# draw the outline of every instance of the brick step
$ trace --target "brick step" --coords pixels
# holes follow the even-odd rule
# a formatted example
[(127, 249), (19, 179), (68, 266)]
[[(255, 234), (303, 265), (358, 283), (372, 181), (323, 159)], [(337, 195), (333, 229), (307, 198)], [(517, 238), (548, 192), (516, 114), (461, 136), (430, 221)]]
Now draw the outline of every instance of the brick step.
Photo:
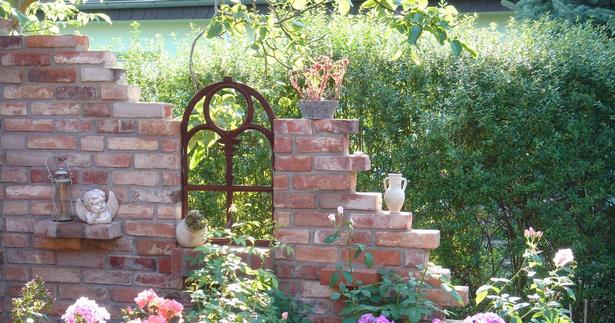
[(359, 130), (359, 124), (358, 120), (350, 119), (311, 120), (305, 119), (276, 119), (274, 122), (274, 133), (281, 135), (311, 135), (321, 133), (329, 133), (346, 134), (357, 133)]
[(319, 204), (321, 208), (334, 210), (339, 206), (343, 206), (345, 210), (374, 211), (379, 214), (382, 210), (382, 194), (370, 192), (368, 193), (339, 193), (321, 192), (319, 198)]
[(440, 230), (413, 229), (405, 232), (377, 232), (375, 237), (377, 246), (384, 247), (397, 247), (406, 248), (429, 249), (435, 249), (439, 246), (440, 236)]
[(121, 223), (116, 221), (108, 224), (87, 224), (78, 220), (66, 222), (55, 222), (51, 220), (42, 220), (44, 221), (39, 221), (34, 224), (34, 235), (49, 238), (81, 238), (86, 239), (109, 240), (117, 238), (122, 235)]
[(81, 82), (112, 82), (118, 85), (127, 85), (126, 73), (124, 69), (120, 68), (93, 67), (92, 67), (82, 67), (80, 70)]
[[(350, 216), (354, 223), (353, 227), (356, 229), (376, 229), (403, 230), (405, 231), (411, 229), (413, 215), (409, 212), (402, 212), (399, 214), (391, 214), (387, 211), (377, 212), (369, 212), (361, 213), (349, 210), (345, 213)], [(330, 212), (313, 210), (315, 211), (295, 211), (293, 224), (295, 227), (308, 228), (334, 227), (327, 215), (336, 211), (332, 209)]]
[(333, 171), (366, 171), (371, 168), (371, 164), (369, 156), (364, 154), (352, 154), (354, 155), (342, 156), (315, 156), (313, 170)]
[(434, 302), (436, 305), (444, 307), (462, 307), (469, 304), (469, 288), (466, 286), (453, 286), (462, 299), (461, 305), (450, 293), (443, 289), (437, 288), (429, 289), (425, 289), (425, 297), (430, 300)]
[(120, 118), (128, 117), (129, 118), (153, 118), (172, 119), (172, 105), (164, 103), (154, 103), (132, 102), (117, 102), (113, 104), (112, 116)]
[(87, 36), (71, 35), (33, 35), (29, 36), (24, 36), (25, 46), (29, 48), (69, 48), (79, 50), (87, 51), (89, 46), (89, 39)]
[[(107, 51), (59, 51), (61, 52), (56, 52), (53, 58), (56, 64), (68, 64), (72, 65), (77, 64), (84, 65), (98, 65), (104, 67), (114, 67), (116, 60), (115, 54), (111, 52)], [(83, 66), (88, 67), (90, 66)]]

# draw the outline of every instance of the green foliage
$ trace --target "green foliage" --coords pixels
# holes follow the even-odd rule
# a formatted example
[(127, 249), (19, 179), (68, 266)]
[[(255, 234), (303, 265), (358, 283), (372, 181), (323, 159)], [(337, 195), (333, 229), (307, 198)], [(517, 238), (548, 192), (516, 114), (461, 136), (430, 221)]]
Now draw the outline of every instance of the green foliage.
[(33, 1), (22, 10), (18, 7), (13, 6), (10, 1), (0, 0), (0, 17), (15, 21), (13, 33), (21, 35), (36, 34), (58, 34), (62, 28), (69, 26), (78, 27), (82, 27), (93, 21), (104, 20), (111, 25), (111, 20), (107, 15), (100, 13), (89, 13), (81, 12), (77, 6), (86, 1), (80, 0), (71, 0)]
[(590, 20), (596, 23), (602, 24), (606, 24), (615, 16), (615, 2), (611, 1), (595, 0), (519, 0), (515, 2), (506, 0), (502, 0), (502, 4), (510, 9), (515, 10), (517, 15), (524, 18), (536, 19), (546, 15), (553, 17), (565, 19), (573, 22)]
[(34, 322), (42, 320), (49, 321), (46, 313), (51, 311), (52, 307), (54, 301), (47, 290), (44, 282), (41, 278), (37, 277), (25, 284), (20, 293), (20, 297), (12, 299), (12, 303), (11, 316), (12, 322), (19, 323)]
[[(362, 132), (352, 138), (353, 149), (370, 155), (372, 170), (359, 174), (357, 191), (381, 191), (382, 178), (392, 172), (403, 173), (408, 180), (406, 209), (415, 213), (414, 227), (432, 228), (441, 230), (441, 246), (429, 254), (434, 261), (451, 270), (457, 284), (469, 285), (473, 291), (489, 278), (516, 272), (522, 265), (523, 229), (530, 226), (545, 228), (545, 238), (552, 243), (544, 250), (547, 257), (560, 246), (571, 246), (577, 257), (577, 300), (573, 305), (573, 315), (582, 315), (584, 301), (588, 300), (588, 321), (615, 321), (615, 288), (609, 278), (615, 276), (615, 112), (615, 45), (604, 28), (546, 20), (509, 24), (506, 35), (465, 24), (450, 31), (480, 51), (478, 57), (453, 58), (450, 51), (428, 37), (418, 40), (422, 52), (420, 65), (415, 64), (400, 35), (389, 30), (374, 17), (361, 16), (328, 18), (317, 16), (308, 18), (313, 33), (326, 37), (314, 53), (351, 60), (336, 118), (359, 118)], [(230, 75), (260, 91), (271, 104), (277, 118), (298, 117), (297, 96), (287, 84), (287, 70), (274, 64), (266, 68), (253, 51), (226, 40), (210, 40), (196, 50), (195, 71), (204, 85)], [(130, 82), (141, 86), (146, 100), (175, 103), (178, 116), (193, 95), (185, 52), (177, 58), (170, 58), (155, 50), (159, 44), (130, 51), (124, 57)]]
[[(190, 272), (186, 281), (193, 306), (193, 311), (187, 315), (188, 320), (203, 322), (281, 322), (281, 313), (286, 311), (289, 315), (289, 322), (304, 323), (303, 315), (307, 308), (286, 297), (278, 291), (278, 280), (271, 270), (264, 268), (265, 258), (269, 256), (270, 248), (259, 248), (254, 245), (255, 238), (237, 234), (235, 230), (213, 230), (207, 233), (207, 243), (194, 249), (199, 253), (191, 261), (193, 267), (197, 268)], [(241, 259), (240, 255), (256, 257), (260, 260), (260, 268), (254, 268)], [(278, 248), (286, 252), (292, 252), (287, 246), (277, 245), (273, 248)], [(229, 244), (211, 243), (211, 239), (221, 239)]]
[[(492, 284), (483, 285), (476, 291), (476, 303), (480, 304), (484, 299), (488, 299), (488, 311), (494, 311), (501, 317), (506, 318), (508, 322), (520, 323), (524, 321), (534, 323), (571, 323), (570, 313), (566, 306), (570, 301), (575, 301), (575, 294), (572, 289), (575, 266), (574, 262), (559, 263), (555, 261), (555, 266), (549, 271), (546, 262), (542, 255), (542, 251), (538, 248), (542, 235), (542, 231), (531, 234), (526, 233), (526, 248), (523, 254), (524, 262), (522, 267), (511, 279), (499, 278), (491, 278)], [(522, 286), (524, 294), (520, 297), (509, 294), (516, 289), (510, 287), (516, 284)], [(569, 258), (572, 262), (572, 253)]]

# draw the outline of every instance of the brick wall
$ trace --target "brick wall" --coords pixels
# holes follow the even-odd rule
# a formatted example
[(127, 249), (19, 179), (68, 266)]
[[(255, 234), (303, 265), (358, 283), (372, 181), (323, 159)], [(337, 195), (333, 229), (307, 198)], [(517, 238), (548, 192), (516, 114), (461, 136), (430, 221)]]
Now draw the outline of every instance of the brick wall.
[[(4, 262), (2, 270), (3, 293), (8, 296), (15, 296), (24, 282), (37, 275), (47, 281), (51, 292), (57, 299), (55, 313), (61, 313), (79, 295), (87, 296), (101, 302), (116, 316), (120, 306), (131, 303), (137, 292), (147, 287), (155, 287), (165, 294), (177, 291), (181, 286), (181, 278), (170, 274), (170, 254), (176, 243), (174, 233), (176, 219), (180, 217), (179, 150), (179, 121), (171, 120), (171, 106), (163, 103), (138, 103), (140, 89), (127, 85), (124, 70), (114, 68), (115, 56), (110, 52), (88, 51), (88, 38), (80, 36), (39, 36), (17, 37), (1, 36), (0, 41), (0, 114), (1, 118), (0, 157), (0, 181), (2, 244)], [(84, 192), (92, 188), (113, 189), (121, 203), (116, 219), (120, 222), (121, 237), (109, 240), (60, 237), (71, 236), (71, 230), (80, 230), (77, 217), (71, 224), (60, 224), (57, 239), (46, 234), (51, 212), (51, 190), (44, 161), (49, 152), (67, 156), (74, 170), (74, 198), (82, 197)], [(4, 311), (9, 311), (8, 302), (10, 297), (4, 297)]]
[[(24, 282), (37, 275), (46, 280), (56, 301), (54, 312), (60, 315), (78, 296), (87, 296), (105, 305), (116, 318), (120, 308), (130, 304), (140, 290), (153, 286), (161, 295), (179, 297), (188, 249), (178, 248), (174, 237), (175, 223), (181, 215), (180, 194), (180, 156), (179, 121), (171, 120), (171, 106), (163, 103), (139, 103), (139, 89), (126, 84), (125, 71), (114, 68), (115, 58), (111, 52), (87, 50), (89, 38), (80, 36), (34, 36), (20, 37), (0, 36), (0, 136), (0, 229), (3, 258), (0, 284), (1, 312), (9, 311), (9, 298), (16, 295)], [(339, 306), (328, 299), (330, 292), (327, 284), (336, 262), (344, 262), (346, 252), (343, 246), (324, 244), (324, 238), (335, 230), (327, 217), (341, 204), (355, 223), (357, 241), (366, 244), (374, 256), (375, 263), (405, 273), (415, 270), (415, 265), (427, 262), (430, 250), (439, 246), (439, 231), (412, 229), (412, 213), (393, 215), (383, 211), (381, 193), (355, 193), (357, 172), (370, 170), (369, 156), (348, 154), (349, 134), (359, 131), (357, 120), (274, 120), (274, 204), (278, 239), (294, 246), (294, 255), (275, 254), (268, 266), (272, 266), (281, 280), (283, 290), (315, 305), (313, 317), (322, 322), (334, 318)], [(120, 200), (120, 208), (114, 226), (91, 230), (78, 221), (56, 225), (49, 223), (51, 208), (51, 188), (43, 162), (49, 153), (66, 155), (74, 170), (74, 197), (82, 197), (84, 192), (93, 188), (114, 191)], [(435, 288), (427, 294), (440, 305), (452, 305), (452, 301), (441, 289)], [(375, 270), (364, 268), (358, 270), (364, 282), (379, 279)], [(467, 298), (467, 289), (460, 286), (459, 291)], [(436, 287), (438, 281), (429, 279)]]

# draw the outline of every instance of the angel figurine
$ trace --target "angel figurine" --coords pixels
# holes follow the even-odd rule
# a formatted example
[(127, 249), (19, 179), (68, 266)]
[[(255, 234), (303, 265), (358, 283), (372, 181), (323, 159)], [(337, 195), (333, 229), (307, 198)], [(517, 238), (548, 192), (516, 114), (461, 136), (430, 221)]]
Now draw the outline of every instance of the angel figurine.
[(81, 200), (77, 200), (76, 205), (77, 216), (83, 221), (89, 224), (98, 224), (111, 223), (119, 207), (118, 201), (115, 195), (112, 191), (109, 191), (109, 198), (105, 203), (105, 192), (98, 189), (94, 189), (85, 193), (83, 203)]

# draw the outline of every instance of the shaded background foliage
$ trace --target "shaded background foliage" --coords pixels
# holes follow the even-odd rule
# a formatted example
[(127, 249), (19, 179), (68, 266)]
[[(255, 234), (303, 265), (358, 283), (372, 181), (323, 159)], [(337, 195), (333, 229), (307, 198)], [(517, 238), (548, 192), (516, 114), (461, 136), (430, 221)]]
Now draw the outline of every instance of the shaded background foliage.
[[(450, 51), (427, 38), (420, 43), (422, 63), (418, 66), (410, 59), (403, 39), (388, 33), (382, 24), (370, 17), (334, 17), (331, 21), (315, 16), (308, 24), (314, 33), (325, 35), (324, 41), (314, 48), (315, 53), (349, 58), (351, 62), (337, 117), (359, 118), (362, 132), (353, 138), (353, 148), (371, 155), (372, 171), (359, 175), (359, 191), (382, 191), (381, 180), (388, 172), (401, 172), (409, 179), (406, 209), (415, 212), (415, 227), (441, 229), (441, 246), (431, 254), (436, 262), (451, 269), (455, 282), (469, 285), (473, 290), (494, 275), (502, 276), (520, 267), (524, 228), (531, 226), (544, 231), (550, 246), (547, 257), (559, 248), (571, 246), (578, 260), (578, 300), (572, 311), (579, 320), (584, 300), (588, 302), (590, 322), (615, 321), (615, 183), (615, 49), (608, 28), (544, 20), (524, 23), (510, 22), (506, 36), (491, 30), (478, 30), (468, 22), (455, 29), (459, 36), (478, 50), (479, 57), (452, 58)], [(298, 117), (297, 98), (287, 84), (287, 72), (276, 64), (265, 64), (237, 41), (227, 39), (202, 43), (197, 50), (196, 69), (199, 79), (205, 84), (220, 80), (225, 74), (253, 86), (269, 100), (277, 117)], [(160, 42), (153, 40), (148, 43), (137, 43), (121, 56), (131, 82), (142, 86), (144, 100), (174, 102), (178, 116), (194, 93), (188, 72), (186, 52), (171, 58), (162, 52)], [(256, 213), (265, 211), (257, 208), (248, 212)]]

